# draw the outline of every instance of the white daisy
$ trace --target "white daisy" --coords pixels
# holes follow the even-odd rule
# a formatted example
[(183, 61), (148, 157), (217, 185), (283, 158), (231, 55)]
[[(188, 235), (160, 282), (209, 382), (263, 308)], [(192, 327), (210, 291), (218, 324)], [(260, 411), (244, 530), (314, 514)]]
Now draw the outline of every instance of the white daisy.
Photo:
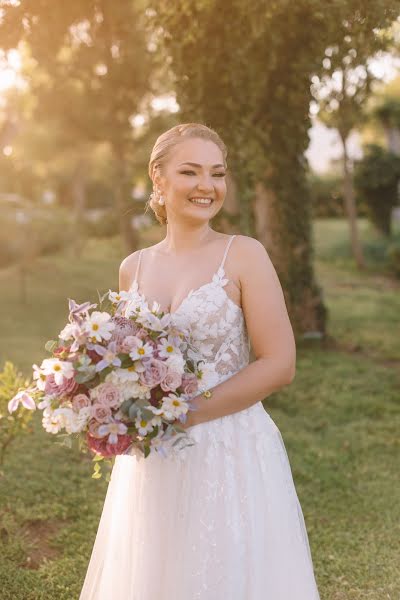
[(177, 337), (168, 335), (170, 336), (166, 337), (160, 338), (157, 348), (160, 357), (164, 358), (168, 358), (178, 353), (181, 354), (179, 347), (177, 343)]
[(40, 367), (40, 368), (45, 375), (54, 375), (54, 380), (57, 385), (62, 385), (64, 378), (69, 379), (73, 377), (74, 373), (74, 368), (72, 363), (67, 361), (63, 361), (57, 358), (50, 358), (48, 359), (44, 359)]
[(168, 396), (165, 396), (162, 401), (162, 408), (165, 418), (170, 419), (179, 418), (179, 415), (186, 414), (188, 410), (188, 406), (186, 401), (180, 398), (171, 392)]
[(115, 325), (111, 318), (110, 314), (106, 313), (107, 312), (94, 311), (87, 319), (84, 324), (84, 328), (90, 337), (92, 342), (99, 342), (103, 340), (109, 340), (114, 329)]
[(139, 411), (137, 416), (135, 420), (135, 425), (138, 431), (139, 435), (144, 436), (145, 436), (152, 431), (153, 431), (154, 427), (153, 422), (152, 424), (152, 419), (148, 420), (144, 419)]
[(137, 341), (134, 346), (129, 353), (130, 358), (135, 361), (140, 359), (152, 357), (154, 350), (152, 345), (148, 342), (143, 342), (145, 341), (138, 338), (137, 337)]

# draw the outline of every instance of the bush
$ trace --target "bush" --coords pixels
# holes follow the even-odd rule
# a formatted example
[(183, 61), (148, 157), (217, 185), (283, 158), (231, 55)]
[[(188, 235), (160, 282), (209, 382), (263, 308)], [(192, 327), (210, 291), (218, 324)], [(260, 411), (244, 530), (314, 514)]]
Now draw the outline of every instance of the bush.
[(109, 210), (105, 211), (101, 211), (95, 218), (88, 218), (88, 214), (86, 213), (84, 230), (87, 237), (102, 238), (108, 238), (119, 234), (120, 233), (118, 216), (115, 211)]
[(8, 206), (2, 209), (2, 226), (0, 232), (0, 267), (4, 267), (17, 262), (21, 262), (39, 255), (52, 254), (62, 249), (72, 242), (74, 231), (72, 220), (67, 211), (58, 207), (39, 207), (32, 205), (22, 209)]
[(12, 442), (21, 432), (32, 431), (29, 425), (32, 418), (32, 411), (19, 407), (16, 412), (10, 414), (8, 410), (8, 403), (19, 390), (21, 388), (28, 388), (30, 381), (24, 379), (22, 375), (11, 362), (6, 361), (3, 371), (0, 374), (0, 464), (3, 463), (6, 451)]
[(319, 175), (315, 173), (309, 173), (308, 178), (308, 184), (310, 192), (312, 209), (312, 214), (314, 218), (323, 217), (343, 217), (343, 203), (341, 178), (335, 175)]
[(397, 241), (390, 244), (387, 248), (386, 253), (386, 257), (389, 270), (397, 277), (400, 278), (400, 241)]
[(391, 232), (391, 216), (393, 207), (397, 204), (398, 188), (400, 180), (400, 157), (375, 144), (367, 144), (365, 155), (362, 160), (356, 162), (354, 173), (354, 182), (357, 192), (367, 205), (369, 217), (377, 229), (385, 235), (389, 236)]

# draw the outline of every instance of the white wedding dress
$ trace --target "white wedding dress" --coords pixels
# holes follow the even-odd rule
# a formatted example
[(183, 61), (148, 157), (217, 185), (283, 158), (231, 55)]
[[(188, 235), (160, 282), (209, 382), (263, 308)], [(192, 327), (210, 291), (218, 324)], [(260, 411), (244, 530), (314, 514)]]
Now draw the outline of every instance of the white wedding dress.
[[(261, 403), (257, 402), (249, 408), (186, 429), (196, 443), (179, 450), (173, 448), (167, 458), (155, 453), (146, 458), (133, 454), (118, 456), (114, 465), (95, 542), (79, 600), (319, 600), (308, 538), (302, 511), (295, 488), (287, 453), (279, 430)], [(220, 383), (248, 364), (250, 347), (242, 310), (225, 292), (224, 263), (230, 244), (235, 236), (231, 235), (220, 266), (210, 282), (190, 292), (171, 317), (176, 324), (189, 329), (207, 361), (214, 363)], [(136, 303), (147, 303), (138, 289), (137, 273), (131, 288)]]

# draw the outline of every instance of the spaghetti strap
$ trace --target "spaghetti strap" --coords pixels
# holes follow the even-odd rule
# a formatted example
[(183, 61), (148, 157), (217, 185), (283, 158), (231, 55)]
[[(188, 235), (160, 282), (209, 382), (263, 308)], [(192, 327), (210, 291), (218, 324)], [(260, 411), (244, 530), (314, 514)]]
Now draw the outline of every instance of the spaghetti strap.
[(139, 252), (139, 256), (136, 271), (134, 281), (138, 281), (138, 276), (140, 265), (143, 250), (142, 248)]
[(237, 234), (235, 234), (231, 236), (226, 247), (224, 255), (221, 263), (219, 269), (223, 268), (228, 251), (233, 240), (236, 235)]

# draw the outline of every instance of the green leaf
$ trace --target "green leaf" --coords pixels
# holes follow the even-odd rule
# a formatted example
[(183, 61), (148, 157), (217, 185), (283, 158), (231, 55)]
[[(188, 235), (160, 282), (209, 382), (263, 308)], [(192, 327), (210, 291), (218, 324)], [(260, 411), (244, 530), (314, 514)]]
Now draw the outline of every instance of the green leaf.
[(100, 454), (96, 454), (93, 458), (92, 461), (99, 461), (104, 460), (104, 456)]
[(45, 349), (49, 352), (52, 353), (57, 346), (58, 346), (58, 342), (54, 340), (48, 340), (45, 345)]

